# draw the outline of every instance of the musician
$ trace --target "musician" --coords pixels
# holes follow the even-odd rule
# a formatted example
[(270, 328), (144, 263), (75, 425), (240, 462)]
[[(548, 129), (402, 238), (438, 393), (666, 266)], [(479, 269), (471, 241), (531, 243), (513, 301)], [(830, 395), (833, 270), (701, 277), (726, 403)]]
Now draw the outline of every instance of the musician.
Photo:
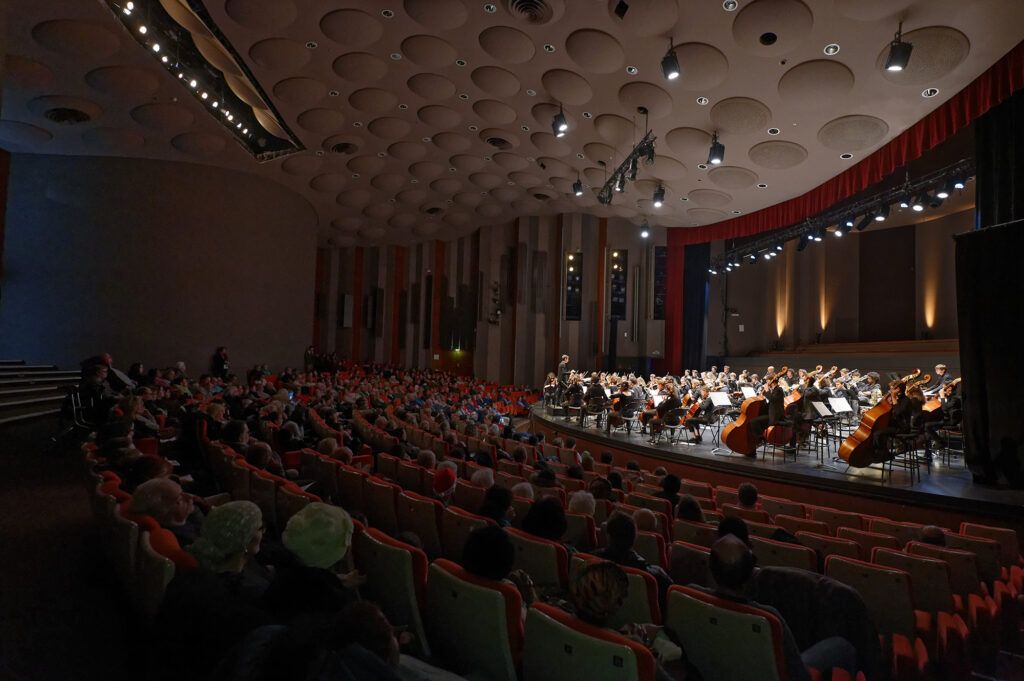
[(557, 400), (560, 404), (564, 399), (564, 394), (569, 384), (569, 355), (565, 354), (561, 358), (560, 362), (557, 369), (557, 383), (558, 389), (557, 396)]
[(574, 374), (569, 377), (568, 382), (568, 386), (565, 390), (565, 398), (563, 402), (563, 406), (568, 407), (581, 407), (583, 403), (584, 391), (582, 381), (580, 376)]
[(858, 386), (858, 399), (861, 404), (872, 407), (878, 404), (883, 398), (878, 374), (874, 372), (869, 372), (865, 377), (864, 382)]
[(939, 399), (941, 406), (933, 411), (921, 413), (921, 420), (926, 437), (925, 444), (926, 461), (931, 461), (933, 443), (941, 442), (937, 431), (955, 429), (960, 427), (962, 422), (963, 402), (959, 393), (959, 386), (954, 382), (949, 382), (942, 387)]
[(785, 417), (785, 393), (778, 384), (779, 376), (774, 373), (765, 383), (760, 393), (767, 398), (768, 406), (767, 413), (751, 419), (750, 424), (752, 431), (762, 438), (768, 427), (774, 425), (789, 425)]
[(653, 400), (655, 395), (666, 395), (667, 391), (664, 387), (663, 379), (654, 378), (648, 388), (649, 398), (644, 411), (641, 415), (642, 432), (645, 432), (647, 426), (658, 413)]
[(903, 382), (899, 380), (889, 382), (889, 391), (883, 399), (891, 405), (891, 418), (889, 427), (875, 431), (872, 436), (876, 463), (883, 462), (889, 458), (888, 448), (890, 440), (897, 435), (911, 434), (916, 423), (924, 403), (924, 396), (919, 387), (913, 387), (908, 390)]
[(557, 403), (558, 383), (555, 373), (549, 372), (547, 376), (543, 391), (545, 405), (553, 405)]
[(928, 396), (940, 394), (944, 387), (954, 379), (948, 372), (946, 364), (940, 364), (935, 365), (935, 376), (923, 390), (924, 394)]
[(676, 387), (674, 383), (670, 383), (667, 388), (667, 397), (656, 407), (654, 416), (650, 419), (651, 438), (649, 442), (654, 445), (657, 434), (662, 430), (665, 425), (675, 426), (679, 424), (679, 419), (678, 415), (670, 416), (670, 412), (680, 409), (682, 406)]
[(634, 390), (636, 386), (635, 380), (628, 381), (624, 380), (619, 383), (618, 391), (612, 395), (611, 402), (611, 407), (607, 417), (606, 423), (605, 432), (609, 434), (611, 427), (621, 427), (625, 422), (624, 410), (627, 405), (636, 400)]
[(585, 399), (588, 402), (599, 399), (602, 400), (606, 399), (607, 395), (603, 386), (599, 380), (598, 373), (596, 372), (592, 372), (590, 378), (589, 386), (586, 388)]
[(700, 396), (685, 421), (686, 428), (694, 435), (690, 442), (695, 444), (702, 442), (702, 438), (700, 434), (700, 426), (711, 424), (711, 415), (714, 408), (713, 402), (710, 398), (710, 388), (706, 385), (701, 387), (700, 392)]

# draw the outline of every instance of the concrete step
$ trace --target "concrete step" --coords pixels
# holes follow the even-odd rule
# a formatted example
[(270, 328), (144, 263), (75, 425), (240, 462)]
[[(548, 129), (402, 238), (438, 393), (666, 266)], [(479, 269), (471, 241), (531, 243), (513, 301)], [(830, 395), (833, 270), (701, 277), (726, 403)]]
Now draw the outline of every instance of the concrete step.
[(0, 378), (8, 378), (29, 376), (36, 377), (70, 377), (81, 378), (81, 371), (66, 371), (59, 370), (54, 367), (20, 367), (0, 367)]
[(53, 394), (41, 397), (25, 397), (0, 400), (0, 414), (27, 408), (34, 409), (46, 405), (58, 405), (63, 401), (65, 396), (62, 394)]
[(24, 397), (41, 396), (51, 394), (59, 394), (63, 396), (66, 392), (66, 386), (58, 384), (52, 385), (33, 385), (11, 388), (0, 388), (0, 400)]
[(55, 416), (60, 413), (60, 408), (44, 409), (37, 409), (39, 408), (12, 415), (4, 414), (0, 416), (0, 427), (29, 420)]
[(33, 375), (29, 375), (16, 377), (6, 377), (0, 376), (0, 389), (14, 388), (21, 386), (67, 386), (74, 385), (80, 382), (80, 376), (76, 375), (66, 376), (51, 376)]
[(25, 364), (25, 360), (7, 359), (0, 359), (0, 367), (14, 366), (23, 365)]

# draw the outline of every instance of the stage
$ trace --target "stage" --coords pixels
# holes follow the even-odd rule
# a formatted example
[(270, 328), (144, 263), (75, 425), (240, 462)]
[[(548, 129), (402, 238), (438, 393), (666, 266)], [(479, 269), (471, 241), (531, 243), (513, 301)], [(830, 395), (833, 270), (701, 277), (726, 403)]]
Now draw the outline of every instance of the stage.
[(763, 494), (913, 522), (937, 524), (956, 529), (962, 520), (995, 523), (1024, 531), (1024, 491), (975, 485), (961, 458), (953, 458), (952, 467), (940, 466), (938, 456), (927, 471), (922, 467), (921, 480), (911, 484), (910, 472), (898, 469), (883, 482), (881, 467), (850, 468), (841, 462), (832, 462), (835, 446), (821, 466), (813, 452), (800, 451), (795, 462), (791, 454), (785, 461), (781, 455), (750, 458), (722, 449), (716, 451), (707, 432), (703, 444), (649, 444), (646, 435), (616, 431), (609, 434), (593, 426), (593, 418), (587, 428), (580, 427), (578, 420), (550, 415), (539, 402), (531, 409), (530, 421), (534, 432), (543, 432), (547, 440), (559, 436), (576, 438), (578, 451), (589, 451), (597, 461), (601, 451), (612, 451), (617, 467), (634, 460), (647, 470), (662, 466), (683, 478), (733, 487), (744, 481), (753, 481)]

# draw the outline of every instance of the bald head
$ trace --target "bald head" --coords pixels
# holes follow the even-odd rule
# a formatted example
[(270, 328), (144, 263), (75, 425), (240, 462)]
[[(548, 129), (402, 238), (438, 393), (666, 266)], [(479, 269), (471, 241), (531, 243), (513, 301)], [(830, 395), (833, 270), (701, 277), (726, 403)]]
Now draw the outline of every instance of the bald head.
[(740, 591), (751, 577), (757, 561), (750, 548), (739, 538), (731, 534), (721, 537), (711, 547), (709, 565), (711, 573), (719, 587), (727, 590)]

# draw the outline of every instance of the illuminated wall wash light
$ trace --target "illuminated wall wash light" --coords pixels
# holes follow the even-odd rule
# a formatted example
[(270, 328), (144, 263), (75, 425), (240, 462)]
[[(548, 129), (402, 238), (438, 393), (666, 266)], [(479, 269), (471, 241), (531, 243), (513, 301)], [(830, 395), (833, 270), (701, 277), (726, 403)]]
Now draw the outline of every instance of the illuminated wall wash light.
[(789, 303), (789, 285), (792, 263), (788, 252), (782, 255), (782, 267), (775, 267), (775, 318), (777, 337), (780, 341), (788, 325)]

